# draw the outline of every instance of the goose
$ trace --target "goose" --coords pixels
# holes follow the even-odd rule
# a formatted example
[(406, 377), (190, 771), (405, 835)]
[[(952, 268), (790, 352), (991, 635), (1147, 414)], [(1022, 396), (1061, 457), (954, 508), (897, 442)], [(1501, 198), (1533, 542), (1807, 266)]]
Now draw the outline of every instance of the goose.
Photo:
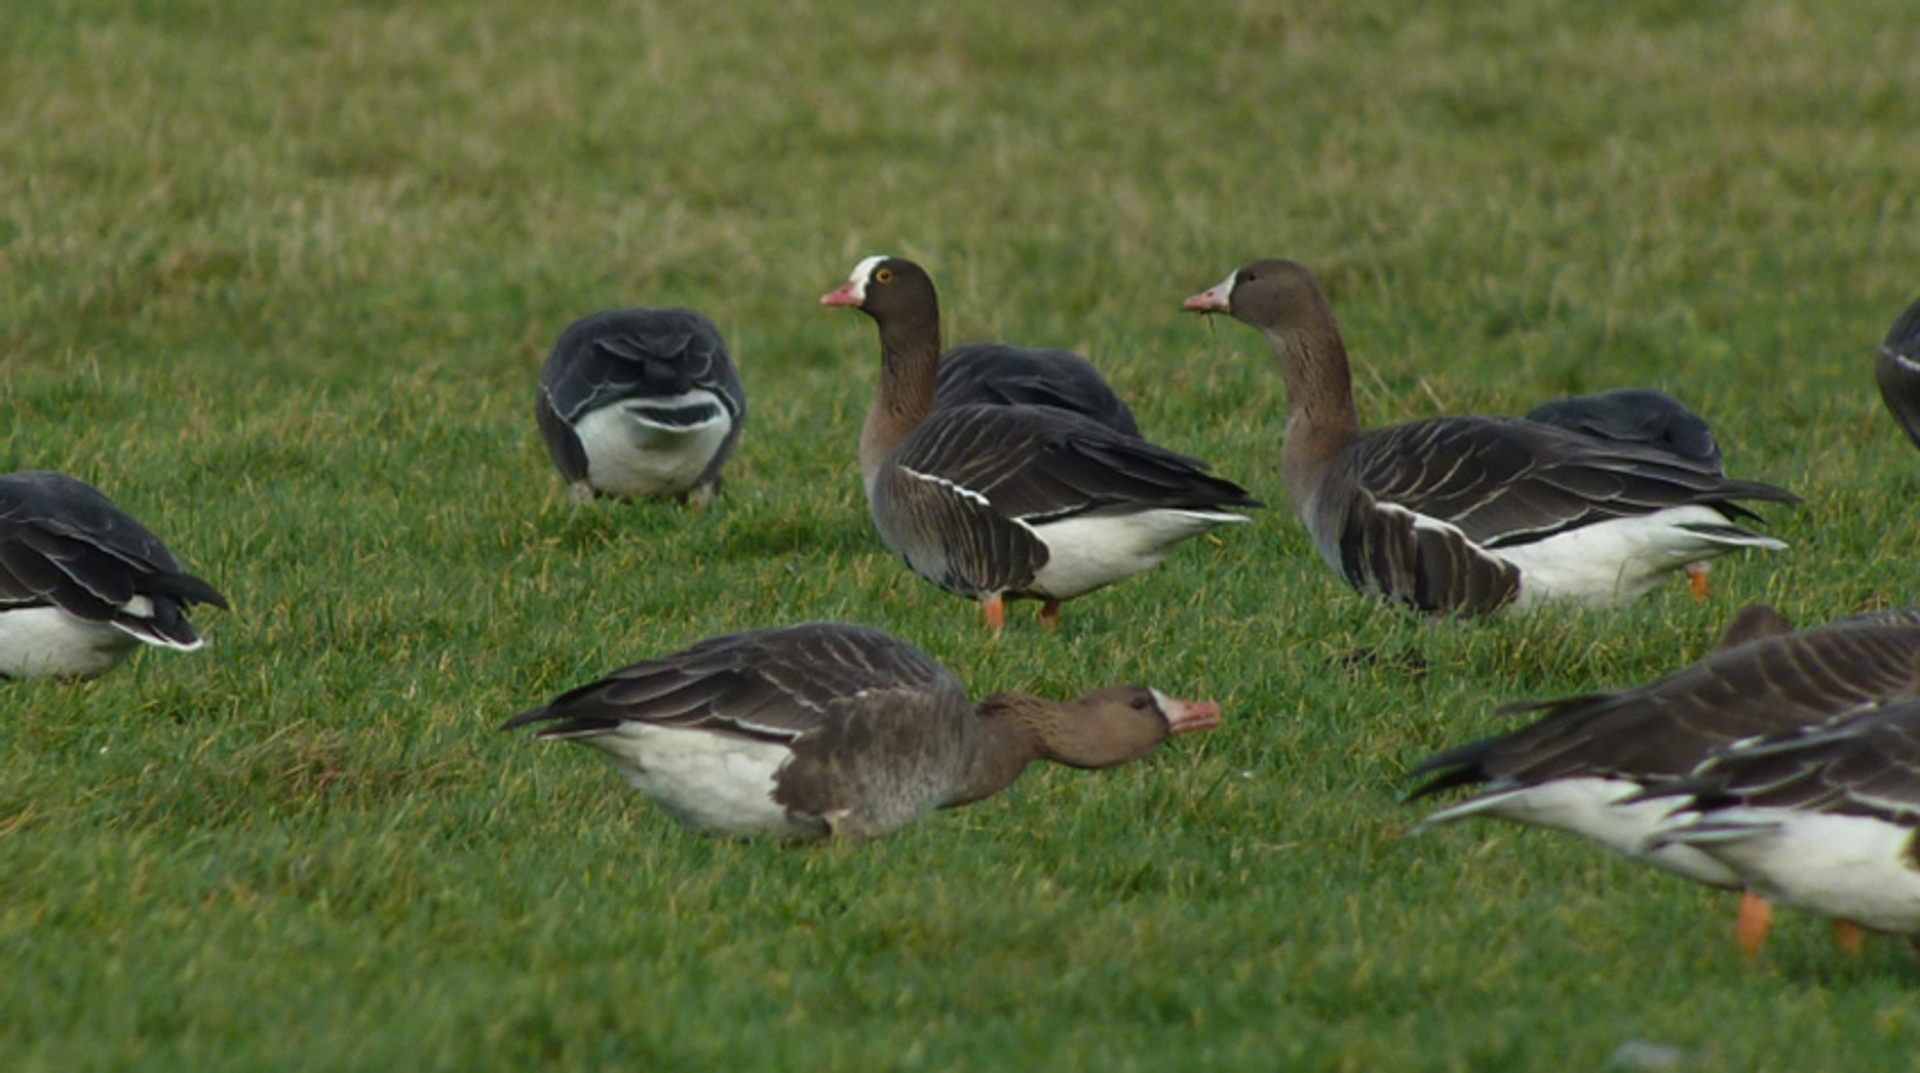
[(1037, 758), (1088, 770), (1120, 765), (1152, 754), (1169, 737), (1219, 725), (1220, 709), (1212, 702), (1180, 700), (1145, 686), (1106, 687), (1065, 704), (1018, 692), (995, 693), (973, 705), (957, 675), (916, 647), (873, 628), (843, 623), (813, 623), (737, 633), (705, 640), (679, 652), (629, 666), (506, 721), (503, 730), (538, 724), (537, 739), (575, 741), (604, 751), (628, 782), (688, 829), (706, 833), (791, 840), (866, 839), (893, 833), (932, 810), (972, 804), (1005, 789)]
[(1437, 614), (1476, 615), (1558, 598), (1606, 607), (1636, 598), (1654, 587), (1662, 573), (1739, 548), (1782, 549), (1783, 542), (1745, 529), (1737, 521), (1754, 516), (1736, 500), (1797, 501), (1797, 496), (1769, 484), (1724, 479), (1717, 465), (1517, 418), (1443, 417), (1362, 432), (1355, 414), (1347, 355), (1327, 300), (1312, 272), (1294, 261), (1262, 260), (1238, 269), (1220, 284), (1185, 300), (1189, 312), (1228, 314), (1263, 331), (1279, 361), (1290, 402), (1281, 460), (1288, 493), (1322, 556), (1351, 585)]
[(1876, 379), (1883, 401), (1916, 446), (1920, 448), (1920, 300), (1915, 300), (1896, 320), (1879, 349), (1876, 367)]
[[(1620, 388), (1589, 395), (1564, 397), (1539, 405), (1525, 415), (1526, 420), (1549, 424), (1613, 441), (1651, 446), (1711, 466), (1721, 477), (1725, 476), (1721, 451), (1706, 421), (1671, 396), (1653, 389)], [(1703, 602), (1707, 596), (1710, 564), (1702, 560), (1685, 565), (1691, 595)]]
[(1041, 621), (1057, 630), (1061, 602), (1150, 569), (1180, 541), (1247, 519), (1232, 509), (1261, 506), (1241, 486), (1206, 473), (1206, 464), (1118, 432), (1080, 415), (1051, 406), (973, 405), (934, 409), (940, 353), (939, 304), (932, 281), (920, 266), (905, 259), (875, 255), (858, 262), (845, 284), (821, 297), (824, 305), (860, 309), (877, 323), (882, 349), (881, 381), (861, 436), (860, 463), (872, 516), (881, 538), (917, 575), (950, 592), (981, 603), (988, 625), (996, 634), (1004, 626), (1006, 599), (1041, 599)]
[(1067, 350), (1021, 348), (1004, 344), (978, 343), (952, 348), (941, 356), (934, 403), (935, 410), (970, 405), (1045, 405), (1073, 411), (1128, 436), (1141, 437), (1140, 429), (1130, 409), (1087, 358)]
[(1549, 424), (1613, 441), (1652, 446), (1678, 456), (1711, 466), (1724, 476), (1723, 456), (1707, 422), (1678, 400), (1661, 391), (1642, 388), (1619, 388), (1588, 395), (1568, 396), (1541, 404), (1524, 415), (1526, 420)]
[(707, 317), (688, 309), (640, 309), (598, 313), (575, 321), (561, 336), (542, 369), (535, 413), (545, 446), (576, 502), (587, 502), (598, 496), (673, 499), (701, 506), (712, 500), (721, 483), (721, 470), (739, 440), (746, 413), (745, 392), (719, 331)]
[(1688, 779), (1647, 789), (1638, 799), (1652, 805), (1677, 805), (1648, 842), (1654, 848), (1685, 848), (1718, 861), (1761, 897), (1848, 925), (1908, 936), (1920, 955), (1920, 760), (1920, 700), (1908, 699), (1866, 709), (1818, 727), (1791, 729), (1725, 746), (1702, 764)]
[(155, 536), (90, 484), (58, 472), (23, 471), (0, 475), (0, 677), (91, 677), (109, 670), (142, 643), (183, 651), (198, 649), (205, 643), (186, 616), (192, 604), (200, 603), (228, 609), (227, 600), (206, 581), (187, 573), (175, 555)]
[[(1480, 786), (1478, 795), (1427, 816), (1416, 831), (1482, 814), (1575, 833), (1628, 858), (1694, 881), (1726, 889), (1744, 886), (1741, 877), (1721, 860), (1684, 842), (1652, 842), (1672, 804), (1642, 800), (1643, 792), (1688, 777), (1714, 750), (1771, 733), (1816, 725), (1857, 709), (1920, 694), (1920, 609), (1854, 617), (1797, 633), (1772, 608), (1756, 604), (1735, 616), (1716, 651), (1691, 666), (1647, 685), (1511, 707), (1507, 711), (1545, 713), (1528, 726), (1440, 753), (1416, 767), (1411, 774), (1433, 776), (1409, 795), (1409, 800), (1460, 787)], [(1753, 952), (1767, 933), (1766, 909), (1752, 902), (1743, 902), (1739, 935), (1743, 947)]]

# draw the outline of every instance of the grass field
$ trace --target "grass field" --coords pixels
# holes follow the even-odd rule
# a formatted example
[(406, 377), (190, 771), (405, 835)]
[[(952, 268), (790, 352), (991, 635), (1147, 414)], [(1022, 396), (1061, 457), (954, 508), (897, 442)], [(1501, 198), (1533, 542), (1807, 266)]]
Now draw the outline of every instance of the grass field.
[[(1910, 1068), (1920, 1050), (1920, 974), (1905, 943), (1881, 938), (1849, 959), (1813, 920), (1787, 915), (1757, 964), (1730, 943), (1730, 901), (1542, 833), (1474, 824), (1409, 839), (1403, 772), (1433, 750), (1489, 731), (1499, 702), (1643, 681), (1698, 656), (1734, 607), (1765, 598), (1805, 623), (1916, 599), (1919, 459), (1878, 405), (1869, 370), (1881, 333), (1920, 288), (1920, 29), (1894, 0), (1548, 5), (1525, 0), (1015, 3), (292, 3), (287, 0), (44, 0), (0, 8), (0, 469), (58, 468), (97, 483), (233, 599), (199, 654), (147, 653), (95, 682), (8, 684), (0, 706), (0, 1064), (9, 1069), (753, 1068), (948, 1069), (1596, 1068), (1632, 1040), (1679, 1048), (1688, 1069)], [(1439, 627), (1345, 591), (1314, 556), (1279, 487), (1280, 382), (1253, 331), (1180, 314), (1179, 299), (1262, 255), (1294, 256), (1321, 270), (1349, 339), (1363, 420), (1520, 409), (1562, 392), (1641, 383), (1677, 393), (1715, 422), (1734, 475), (1789, 485), (1808, 503), (1767, 513), (1789, 552), (1723, 562), (1705, 606), (1673, 587), (1614, 614), (1556, 610)], [(1066, 694), (1125, 679), (1221, 702), (1229, 724), (1109, 774), (1037, 769), (1004, 796), (871, 845), (791, 849), (686, 835), (583, 751), (495, 733), (499, 720), (623, 663), (723, 631), (816, 619), (864, 620), (921, 643), (975, 686)], [(872, 535), (852, 461), (878, 355), (871, 323), (815, 301), (869, 252), (914, 256), (944, 289), (948, 337), (1081, 348), (1111, 374), (1155, 440), (1203, 457), (1274, 504), (1252, 523), (1182, 550), (1154, 573), (1069, 605), (1057, 639), (1019, 612), (996, 643), (970, 608), (907, 575)], [(732, 341), (753, 407), (725, 494), (710, 510), (568, 501), (530, 420), (534, 372), (561, 328), (584, 312), (645, 303), (706, 310)]]

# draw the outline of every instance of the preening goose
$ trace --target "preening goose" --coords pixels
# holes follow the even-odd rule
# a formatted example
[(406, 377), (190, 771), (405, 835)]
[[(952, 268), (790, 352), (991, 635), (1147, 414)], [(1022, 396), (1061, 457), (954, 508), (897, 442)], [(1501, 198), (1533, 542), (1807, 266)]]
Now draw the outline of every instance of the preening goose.
[(1920, 300), (1915, 300), (1896, 321), (1879, 349), (1876, 367), (1876, 381), (1884, 402), (1916, 446), (1920, 448)]
[(1267, 259), (1239, 269), (1215, 287), (1185, 300), (1189, 312), (1226, 313), (1263, 331), (1278, 358), (1289, 398), (1282, 467), (1290, 498), (1325, 560), (1351, 584), (1434, 613), (1477, 614), (1559, 597), (1605, 606), (1635, 598), (1653, 587), (1662, 573), (1739, 548), (1785, 546), (1736, 523), (1751, 516), (1736, 500), (1798, 501), (1784, 489), (1756, 482), (1726, 480), (1716, 465), (1516, 418), (1443, 417), (1362, 432), (1354, 410), (1347, 353), (1327, 301), (1313, 273), (1295, 262)]
[(1171, 735), (1218, 726), (1219, 708), (1212, 703), (1179, 700), (1142, 686), (1111, 687), (1062, 704), (1023, 693), (996, 693), (974, 705), (955, 674), (915, 647), (872, 628), (820, 623), (718, 636), (671, 655), (635, 664), (509, 720), (502, 729), (539, 724), (538, 738), (576, 740), (606, 752), (626, 779), (684, 826), (708, 833), (793, 839), (872, 838), (893, 832), (934, 809), (967, 805), (999, 792), (1037, 758), (1082, 768), (1104, 768), (1146, 757)]
[(920, 576), (946, 590), (983, 604), (988, 623), (996, 632), (1004, 622), (1004, 600), (1023, 597), (1043, 600), (1042, 621), (1056, 628), (1060, 603), (1155, 566), (1177, 542), (1246, 518), (1232, 510), (1261, 505), (1235, 483), (1207, 474), (1205, 464), (1103, 426), (1088, 418), (1052, 406), (976, 405), (935, 410), (934, 401), (940, 358), (939, 303), (930, 277), (910, 260), (875, 256), (859, 262), (846, 284), (822, 297), (822, 304), (860, 309), (877, 322), (881, 343), (882, 377), (861, 437), (860, 460), (872, 515), (882, 539)]
[[(1529, 726), (1438, 754), (1413, 771), (1435, 776), (1409, 795), (1414, 798), (1458, 787), (1479, 786), (1479, 795), (1426, 817), (1421, 829), (1476, 815), (1494, 816), (1582, 835), (1626, 857), (1711, 886), (1740, 887), (1742, 878), (1720, 860), (1685, 842), (1654, 843), (1672, 802), (1645, 801), (1644, 792), (1688, 777), (1717, 750), (1760, 736), (1817, 725), (1860, 709), (1920, 695), (1920, 610), (1855, 617), (1794, 634), (1770, 609), (1756, 606), (1737, 616), (1718, 650), (1691, 666), (1647, 685), (1513, 707), (1509, 711), (1545, 713)], [(1742, 941), (1751, 951), (1764, 938), (1766, 923), (1757, 906), (1743, 906)]]
[(0, 677), (21, 678), (34, 676), (91, 677), (112, 668), (141, 643), (190, 652), (204, 643), (186, 616), (195, 602), (227, 609), (227, 600), (208, 583), (190, 574), (160, 540), (89, 484), (61, 473), (25, 471), (0, 476)]
[(739, 439), (746, 412), (745, 392), (718, 330), (706, 316), (685, 309), (637, 309), (595, 314), (574, 322), (561, 336), (542, 369), (535, 413), (546, 448), (577, 502), (597, 496), (676, 499), (700, 505), (710, 500), (720, 486), (721, 470)]
[(1652, 846), (1689, 849), (1718, 861), (1761, 897), (1846, 924), (1909, 936), (1920, 954), (1920, 700), (1908, 699), (1864, 711), (1815, 728), (1800, 728), (1733, 744), (1717, 752), (1685, 780), (1651, 789), (1642, 797), (1647, 806), (1678, 806), (1649, 840)]
[(936, 410), (969, 405), (1045, 405), (1076, 412), (1125, 435), (1139, 437), (1141, 432), (1131, 411), (1088, 359), (1066, 350), (1020, 348), (1002, 344), (978, 343), (956, 347), (941, 355), (934, 405)]

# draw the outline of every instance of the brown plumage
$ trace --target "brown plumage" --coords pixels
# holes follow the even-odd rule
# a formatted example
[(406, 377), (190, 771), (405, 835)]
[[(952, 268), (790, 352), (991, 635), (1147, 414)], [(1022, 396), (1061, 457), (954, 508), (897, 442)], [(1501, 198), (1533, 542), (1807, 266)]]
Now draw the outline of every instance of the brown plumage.
[(956, 807), (983, 799), (1010, 785), (1031, 762), (1042, 759), (1082, 768), (1113, 767), (1152, 754), (1168, 736), (1218, 725), (1217, 705), (1179, 700), (1143, 686), (1110, 687), (1064, 703), (1021, 693), (996, 693), (974, 706), (957, 676), (918, 648), (869, 627), (821, 623), (727, 635), (624, 668), (507, 721), (504, 728), (541, 724), (538, 739), (573, 739), (607, 752), (630, 783), (691, 829), (714, 833), (809, 840), (827, 837), (870, 838), (890, 833), (935, 808)]
[(975, 405), (934, 409), (940, 358), (939, 303), (931, 280), (917, 264), (898, 258), (873, 257), (860, 262), (846, 284), (822, 297), (823, 304), (861, 309), (877, 322), (882, 348), (881, 380), (861, 438), (860, 461), (873, 519), (882, 539), (916, 574), (946, 590), (984, 604), (990, 625), (999, 628), (1005, 599), (1023, 597), (1044, 600), (1043, 620), (1055, 624), (1059, 603), (1153, 567), (1179, 542), (1225, 524), (1247, 520), (1231, 509), (1259, 506), (1239, 485), (1208, 474), (1203, 463), (1111, 429), (1087, 417), (1051, 406)]
[(1226, 313), (1263, 331), (1280, 365), (1289, 401), (1281, 464), (1289, 496), (1324, 559), (1352, 585), (1433, 612), (1480, 614), (1545, 598), (1572, 598), (1603, 605), (1634, 598), (1651, 588), (1663, 572), (1741, 547), (1784, 547), (1736, 523), (1751, 516), (1736, 500), (1798, 501), (1792, 494), (1768, 484), (1726, 480), (1716, 459), (1710, 461), (1516, 418), (1446, 417), (1362, 431), (1353, 404), (1347, 353), (1328, 302), (1312, 272), (1295, 262), (1266, 259), (1241, 268), (1216, 287), (1186, 299), (1189, 312)]

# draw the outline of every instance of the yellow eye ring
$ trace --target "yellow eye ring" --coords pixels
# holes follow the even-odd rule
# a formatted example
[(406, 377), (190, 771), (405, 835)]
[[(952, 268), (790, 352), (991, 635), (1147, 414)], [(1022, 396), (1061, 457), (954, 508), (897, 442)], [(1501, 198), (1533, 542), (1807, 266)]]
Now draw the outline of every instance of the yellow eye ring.
[(875, 271), (873, 277), (874, 281), (883, 284), (890, 283), (893, 277), (893, 272), (890, 268), (882, 267)]

